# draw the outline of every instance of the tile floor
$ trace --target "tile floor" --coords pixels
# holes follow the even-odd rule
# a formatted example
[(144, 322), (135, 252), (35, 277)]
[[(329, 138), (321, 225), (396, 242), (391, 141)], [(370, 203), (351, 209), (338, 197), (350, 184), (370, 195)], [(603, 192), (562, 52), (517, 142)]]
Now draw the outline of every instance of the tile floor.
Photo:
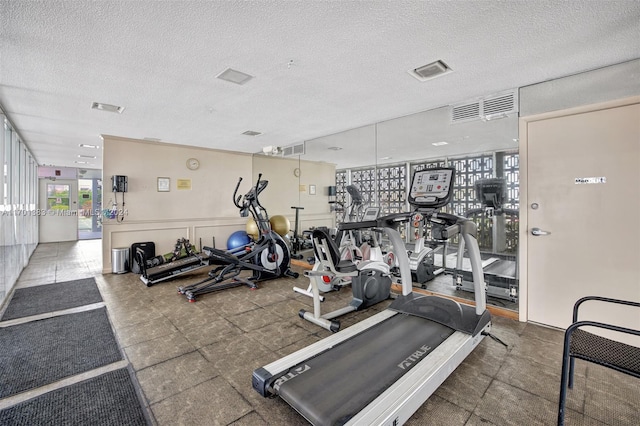
[[(203, 277), (204, 273), (146, 288), (135, 274), (101, 275), (101, 243), (98, 239), (68, 243), (52, 243), (39, 245), (17, 283), (21, 287), (95, 276), (120, 344), (134, 369), (154, 422), (159, 425), (293, 425), (307, 423), (295, 411), (279, 399), (264, 399), (251, 388), (251, 373), (255, 369), (327, 336), (329, 332), (299, 318), (296, 312), (303, 307), (310, 309), (311, 299), (291, 291), (294, 285), (307, 287), (306, 278), (276, 280), (262, 283), (256, 292), (241, 287), (201, 296), (196, 303), (189, 303), (176, 291), (176, 287)], [(478, 347), (411, 418), (408, 425), (553, 425), (556, 419), (562, 344), (562, 331), (494, 316), (493, 333), (508, 344), (508, 349), (491, 339), (485, 339)], [(577, 360), (575, 387), (569, 393), (566, 425), (640, 425), (640, 380)], [(381, 310), (389, 303), (383, 303), (365, 312), (356, 312), (342, 318), (343, 329)], [(341, 292), (328, 294), (323, 308), (329, 310), (345, 305), (349, 295), (345, 288)]]

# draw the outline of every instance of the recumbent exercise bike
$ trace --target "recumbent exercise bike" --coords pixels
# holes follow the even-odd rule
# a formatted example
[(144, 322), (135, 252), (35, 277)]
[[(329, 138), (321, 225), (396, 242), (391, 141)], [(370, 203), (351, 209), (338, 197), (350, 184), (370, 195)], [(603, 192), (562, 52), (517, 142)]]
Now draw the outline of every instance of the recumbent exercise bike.
[[(373, 242), (370, 259), (356, 262), (350, 259), (341, 259), (339, 248), (336, 243), (324, 230), (317, 229), (312, 232), (316, 262), (312, 271), (305, 271), (305, 276), (310, 278), (310, 290), (314, 303), (312, 313), (303, 309), (298, 312), (300, 317), (333, 332), (337, 332), (340, 327), (340, 322), (334, 319), (347, 313), (367, 308), (385, 300), (391, 297), (391, 289), (390, 266), (383, 261), (383, 256), (376, 238), (377, 221), (375, 219), (361, 222), (341, 223), (338, 230), (346, 232), (367, 229), (371, 229)], [(322, 297), (320, 293), (319, 282), (329, 283), (348, 279), (351, 285), (352, 299), (348, 305), (329, 313), (322, 315), (320, 304)]]
[[(244, 285), (252, 289), (257, 289), (257, 282), (286, 276), (294, 278), (298, 277), (298, 273), (291, 271), (290, 266), (291, 255), (287, 244), (278, 233), (272, 230), (267, 211), (259, 202), (259, 195), (268, 185), (268, 180), (261, 180), (262, 174), (259, 174), (256, 184), (243, 196), (236, 195), (243, 177), (240, 177), (233, 193), (233, 203), (240, 211), (241, 217), (247, 217), (251, 214), (257, 225), (259, 233), (258, 240), (230, 251), (226, 251), (210, 247), (203, 247), (203, 252), (208, 255), (210, 264), (220, 265), (209, 272), (209, 277), (203, 280), (187, 286), (178, 288), (179, 293), (185, 295), (190, 302), (195, 302), (195, 296)], [(247, 278), (238, 276), (244, 270), (251, 270), (253, 275)]]

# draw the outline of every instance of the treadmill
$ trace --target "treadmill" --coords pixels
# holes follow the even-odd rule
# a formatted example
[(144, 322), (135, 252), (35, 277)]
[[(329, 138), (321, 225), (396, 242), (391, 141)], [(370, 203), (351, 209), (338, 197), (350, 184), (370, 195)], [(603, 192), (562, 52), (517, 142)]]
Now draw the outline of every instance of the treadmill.
[(486, 307), (484, 282), (474, 223), (464, 218), (437, 212), (451, 200), (455, 170), (451, 168), (439, 168), (414, 172), (408, 201), (424, 216), (446, 222), (442, 237), (448, 239), (459, 233), (466, 242), (473, 268), (476, 308), (441, 297), (412, 294), (411, 272), (403, 241), (397, 229), (399, 224), (409, 220), (415, 212), (394, 214), (376, 219), (369, 225), (384, 229), (397, 251), (401, 275), (402, 293), (387, 309), (348, 328), (254, 371), (252, 379), (252, 387), (264, 397), (279, 396), (314, 425), (401, 425), (413, 414), (472, 351), (490, 331), (491, 319)]

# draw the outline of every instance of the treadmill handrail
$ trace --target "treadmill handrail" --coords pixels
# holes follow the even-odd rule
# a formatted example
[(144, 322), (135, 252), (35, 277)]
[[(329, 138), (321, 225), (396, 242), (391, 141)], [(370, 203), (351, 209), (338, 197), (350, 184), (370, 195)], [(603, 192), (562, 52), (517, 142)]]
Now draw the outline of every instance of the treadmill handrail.
[(486, 311), (486, 288), (479, 246), (477, 240), (477, 225), (469, 219), (464, 217), (443, 213), (437, 213), (432, 217), (442, 219), (450, 223), (455, 220), (456, 222), (448, 227), (442, 232), (442, 236), (447, 239), (459, 234), (463, 236), (459, 243), (457, 261), (457, 268), (461, 270), (462, 262), (462, 255), (466, 246), (471, 264), (474, 287), (474, 295), (476, 306), (476, 314), (480, 316)]
[(403, 212), (401, 213), (395, 213), (380, 217), (374, 220), (355, 222), (343, 222), (338, 225), (338, 230), (350, 230), (374, 228), (395, 228), (400, 223), (410, 220), (415, 213), (413, 212)]
[(338, 225), (338, 231), (349, 230), (366, 229), (370, 228), (374, 228), (378, 226), (377, 220), (369, 220), (371, 221), (355, 222), (343, 222)]

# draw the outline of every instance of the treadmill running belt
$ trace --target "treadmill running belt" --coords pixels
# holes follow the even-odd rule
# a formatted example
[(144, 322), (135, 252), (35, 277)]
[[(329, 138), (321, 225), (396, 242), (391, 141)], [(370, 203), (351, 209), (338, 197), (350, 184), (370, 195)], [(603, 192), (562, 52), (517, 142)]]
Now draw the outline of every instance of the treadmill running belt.
[(397, 314), (388, 319), (321, 354), (294, 367), (289, 371), (303, 371), (293, 377), (279, 384), (278, 392), (283, 399), (314, 425), (342, 425), (364, 408), (453, 333), (453, 329), (422, 318), (401, 314)]

